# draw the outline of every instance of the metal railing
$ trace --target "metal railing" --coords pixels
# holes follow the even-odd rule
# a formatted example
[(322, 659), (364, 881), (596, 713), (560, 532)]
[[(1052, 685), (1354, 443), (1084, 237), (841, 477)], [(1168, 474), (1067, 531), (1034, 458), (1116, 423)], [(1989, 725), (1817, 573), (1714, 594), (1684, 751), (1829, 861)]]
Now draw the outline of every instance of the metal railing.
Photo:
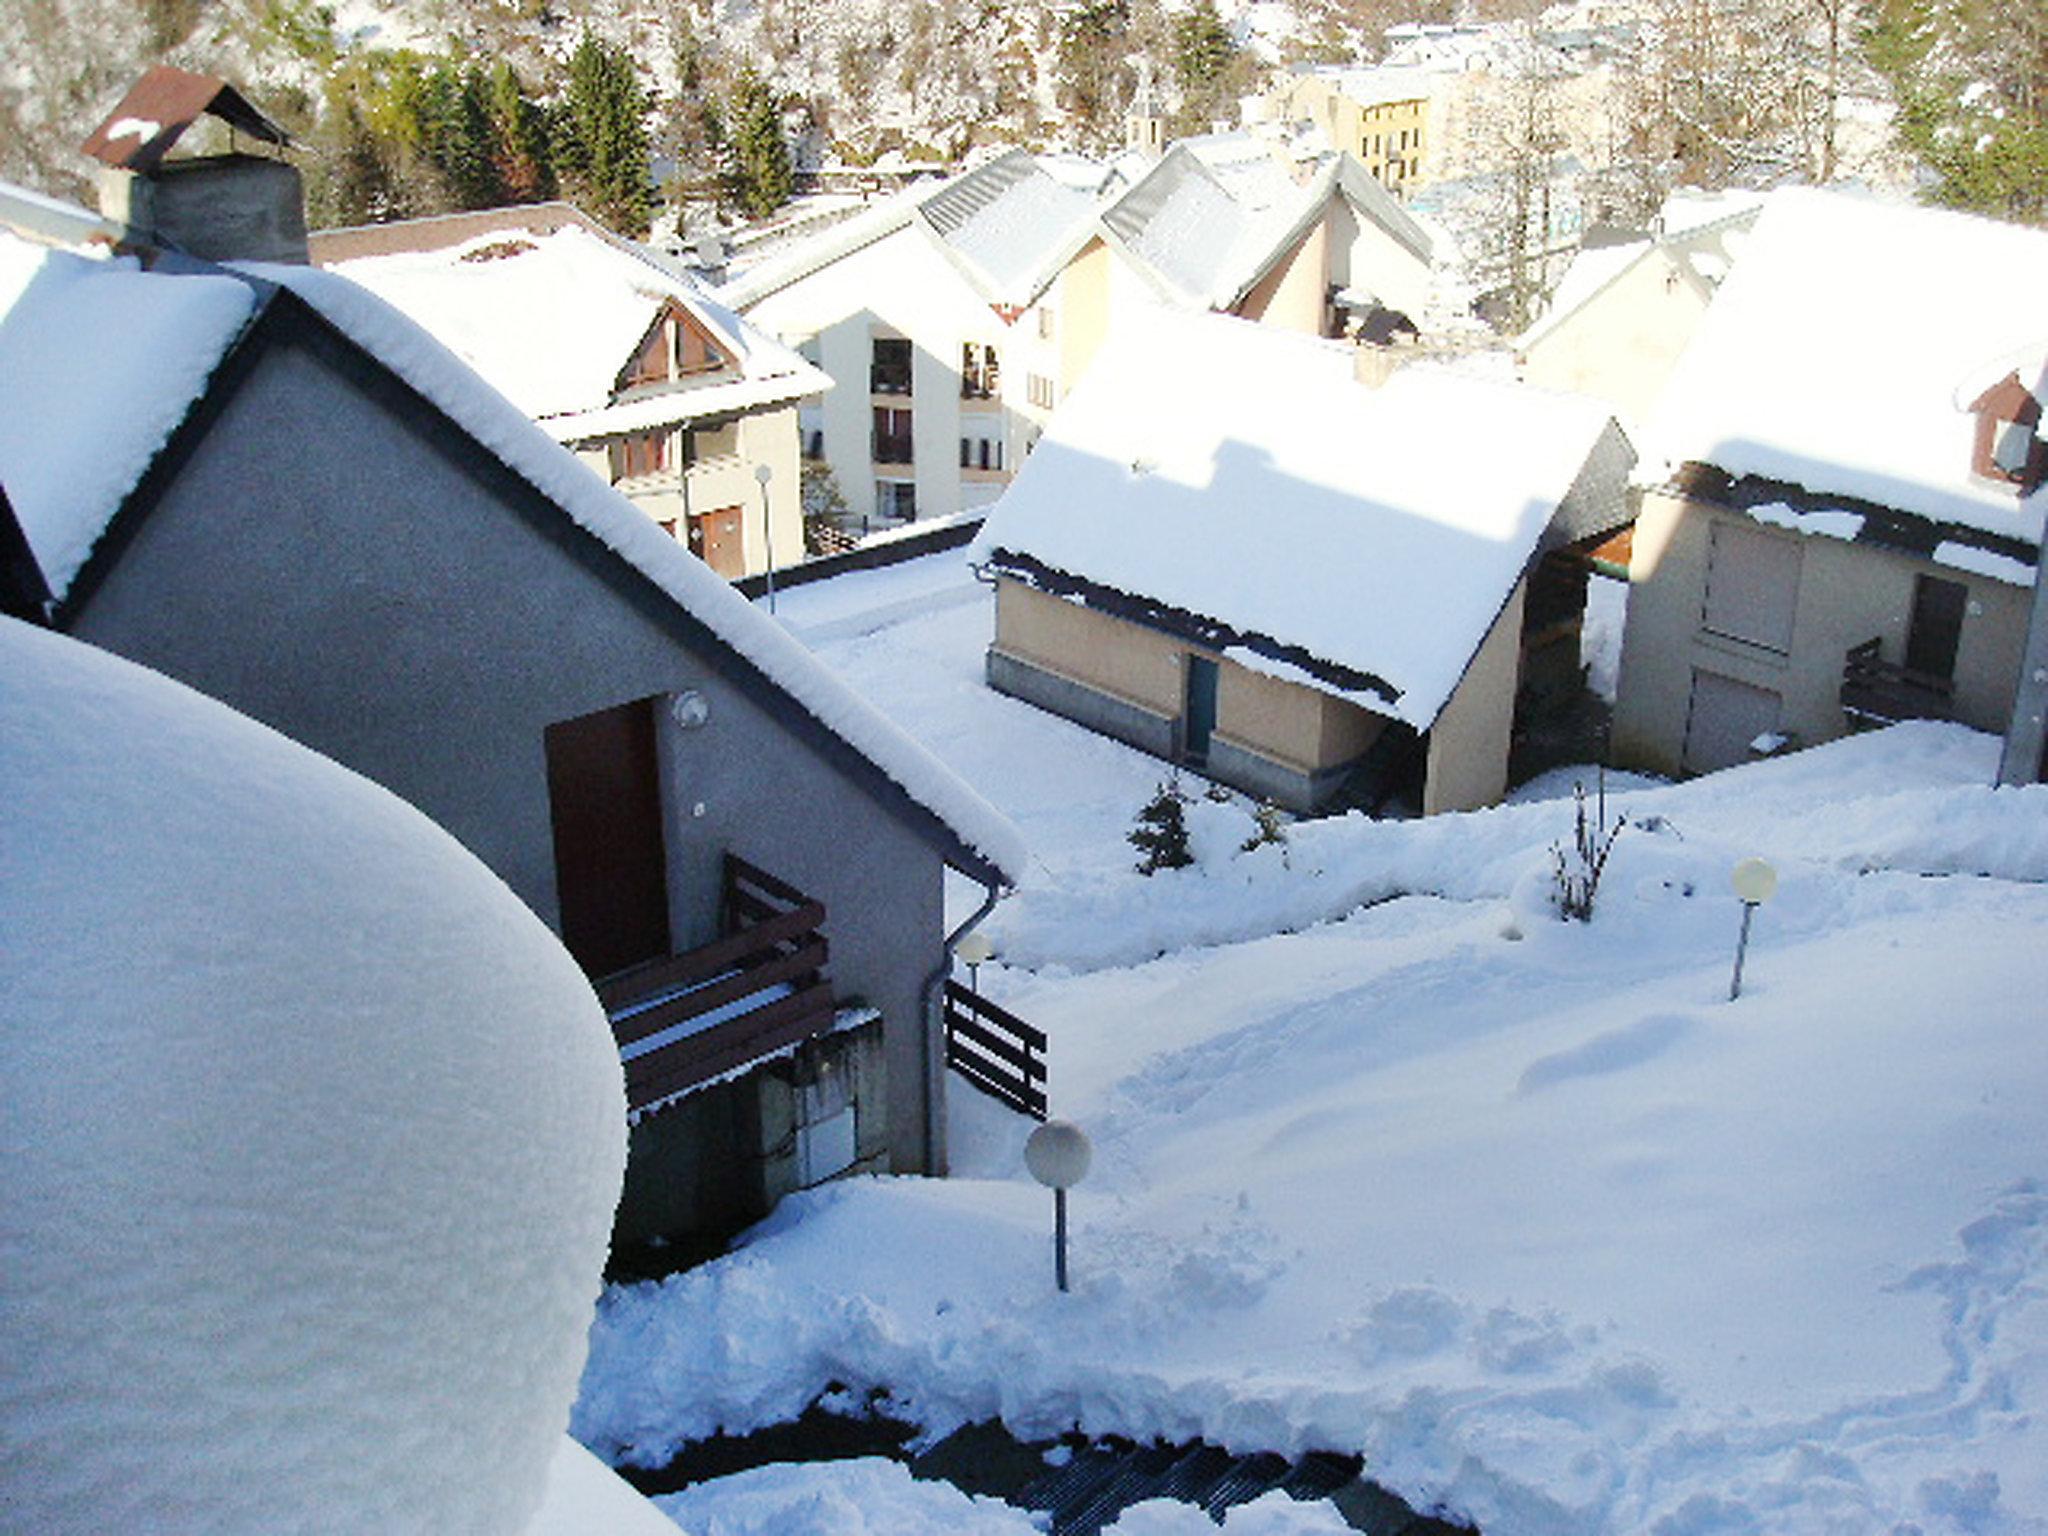
[(1882, 660), (1880, 639), (1873, 638), (1846, 652), (1840, 702), (1845, 712), (1862, 720), (1886, 724), (1909, 719), (1949, 719), (1953, 713), (1953, 681)]

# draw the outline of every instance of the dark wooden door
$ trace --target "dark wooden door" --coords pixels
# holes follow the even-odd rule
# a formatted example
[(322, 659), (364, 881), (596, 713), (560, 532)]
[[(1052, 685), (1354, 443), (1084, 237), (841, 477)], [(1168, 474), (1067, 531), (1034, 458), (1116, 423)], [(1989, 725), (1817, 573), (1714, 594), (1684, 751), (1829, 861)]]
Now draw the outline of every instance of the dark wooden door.
[(1916, 579), (1915, 601), (1907, 640), (1905, 664), (1909, 670), (1948, 680), (1953, 678), (1968, 593), (1963, 584), (1923, 575)]
[(1214, 660), (1189, 653), (1186, 660), (1183, 742), (1184, 755), (1190, 763), (1199, 766), (1206, 764), (1217, 719), (1218, 695), (1218, 666)]
[(717, 573), (730, 579), (745, 575), (743, 548), (742, 509), (736, 506), (701, 514), (692, 514), (689, 520), (689, 542), (691, 550)]
[(670, 952), (666, 866), (655, 736), (654, 700), (648, 699), (548, 726), (545, 741), (562, 940), (589, 975), (601, 977)]

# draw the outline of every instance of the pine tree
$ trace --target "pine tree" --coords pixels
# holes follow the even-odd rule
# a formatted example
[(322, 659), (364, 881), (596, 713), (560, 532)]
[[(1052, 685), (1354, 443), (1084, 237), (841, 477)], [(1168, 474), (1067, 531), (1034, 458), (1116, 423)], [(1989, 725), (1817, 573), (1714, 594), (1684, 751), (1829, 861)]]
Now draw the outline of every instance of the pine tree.
[(1127, 835), (1127, 841), (1143, 854), (1137, 871), (1148, 876), (1159, 870), (1187, 867), (1195, 862), (1189, 840), (1184, 810), (1189, 798), (1174, 779), (1160, 783), (1154, 796), (1138, 813), (1136, 826)]
[(484, 86), (484, 106), (491, 125), (494, 165), (505, 200), (517, 203), (543, 201), (555, 195), (554, 173), (550, 162), (545, 113), (527, 96), (511, 63), (501, 60), (491, 69)]
[(1229, 31), (1219, 17), (1213, 0), (1198, 0), (1195, 5), (1172, 22), (1172, 66), (1182, 97), (1181, 115), (1191, 127), (1215, 119), (1224, 104), (1236, 51)]
[(650, 105), (624, 49), (608, 44), (586, 31), (570, 59), (568, 87), (551, 134), (557, 178), (568, 194), (608, 227), (635, 238), (646, 235), (655, 203), (646, 120)]
[(780, 108), (771, 89), (749, 67), (743, 69), (733, 89), (728, 115), (727, 152), (727, 184), (729, 196), (754, 218), (764, 217), (788, 200), (794, 186), (788, 143), (784, 136)]

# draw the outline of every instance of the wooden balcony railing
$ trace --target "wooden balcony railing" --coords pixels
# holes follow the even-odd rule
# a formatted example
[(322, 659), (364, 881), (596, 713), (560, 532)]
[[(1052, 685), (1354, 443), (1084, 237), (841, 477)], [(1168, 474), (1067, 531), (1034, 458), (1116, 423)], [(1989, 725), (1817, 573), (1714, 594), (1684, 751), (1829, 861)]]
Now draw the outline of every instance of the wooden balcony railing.
[(974, 1086), (1012, 1108), (1041, 1121), (1047, 1118), (1046, 1034), (951, 979), (946, 985), (945, 1016), (947, 1061), (950, 1067)]
[(828, 942), (817, 930), (826, 916), (823, 905), (735, 856), (726, 855), (720, 939), (689, 952), (642, 964), (601, 981), (597, 991), (612, 1023), (625, 1067), (629, 1111), (636, 1114), (770, 1053), (831, 1028), (836, 1012), (831, 986), (825, 975)]
[(1874, 638), (1846, 652), (1840, 703), (1846, 713), (1862, 721), (1887, 724), (1908, 719), (1949, 719), (1953, 712), (1953, 681), (1883, 661), (1880, 641)]

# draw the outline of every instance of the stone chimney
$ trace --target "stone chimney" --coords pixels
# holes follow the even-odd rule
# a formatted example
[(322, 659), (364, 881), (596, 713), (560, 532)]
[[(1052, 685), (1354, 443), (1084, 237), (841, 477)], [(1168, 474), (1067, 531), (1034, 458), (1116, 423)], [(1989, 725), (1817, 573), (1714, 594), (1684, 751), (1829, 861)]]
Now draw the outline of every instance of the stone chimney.
[(277, 157), (236, 152), (166, 160), (167, 152), (202, 115), (225, 122), (232, 143), (237, 134), (282, 148), (290, 144), (287, 135), (223, 80), (158, 65), (145, 74), (84, 143), (84, 152), (101, 162), (98, 197), (103, 215), (126, 226), (133, 241), (216, 261), (244, 259), (305, 264), (308, 260), (303, 187), (297, 168)]

